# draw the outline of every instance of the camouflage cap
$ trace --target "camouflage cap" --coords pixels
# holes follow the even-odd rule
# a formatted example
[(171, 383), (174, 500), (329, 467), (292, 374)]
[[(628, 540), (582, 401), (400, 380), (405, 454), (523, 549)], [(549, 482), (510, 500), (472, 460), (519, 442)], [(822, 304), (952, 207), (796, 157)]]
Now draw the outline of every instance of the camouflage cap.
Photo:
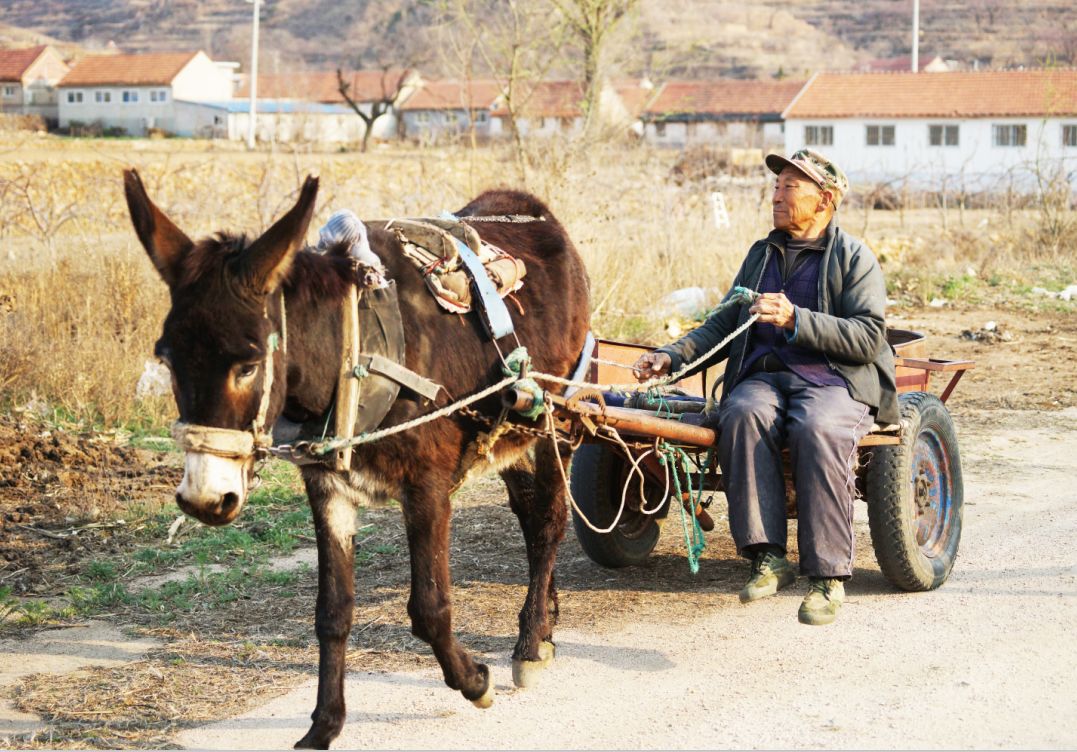
[(800, 149), (787, 159), (779, 154), (768, 154), (765, 160), (766, 165), (774, 174), (779, 174), (787, 167), (795, 168), (823, 189), (835, 192), (834, 202), (836, 207), (849, 189), (848, 180), (844, 172), (833, 162), (819, 153), (809, 149)]

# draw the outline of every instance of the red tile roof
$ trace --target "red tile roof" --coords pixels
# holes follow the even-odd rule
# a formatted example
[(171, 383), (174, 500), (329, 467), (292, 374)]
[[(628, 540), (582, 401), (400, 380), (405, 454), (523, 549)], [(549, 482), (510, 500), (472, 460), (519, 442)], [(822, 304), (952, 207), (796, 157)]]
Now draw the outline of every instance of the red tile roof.
[[(523, 105), (518, 115), (524, 117), (560, 117), (573, 118), (582, 115), (582, 106), (585, 96), (582, 84), (575, 81), (541, 81), (536, 83), (531, 91), (521, 91)], [(502, 105), (494, 109), (493, 115), (502, 117), (508, 114), (507, 108)]]
[(27, 70), (45, 50), (45, 44), (33, 47), (21, 49), (6, 49), (0, 50), (0, 81), (9, 82), (21, 82), (23, 76)]
[(614, 90), (622, 101), (628, 114), (632, 118), (637, 118), (644, 110), (647, 104), (657, 93), (655, 87), (643, 84), (640, 80), (613, 81)]
[(648, 119), (658, 119), (681, 115), (733, 118), (738, 116), (757, 117), (769, 116), (775, 118), (787, 107), (804, 85), (804, 81), (766, 81), (725, 79), (705, 81), (671, 81), (664, 84), (655, 99), (647, 106), (645, 113)]
[(161, 53), (88, 56), (79, 61), (59, 83), (59, 87), (110, 85), (169, 85), (185, 66), (199, 53), (194, 51), (184, 53)]
[[(334, 70), (295, 73), (259, 75), (257, 95), (261, 98), (276, 99), (292, 99), (312, 102), (339, 103), (344, 101), (339, 92), (337, 74)], [(355, 101), (364, 102), (381, 100), (386, 95), (392, 96), (414, 71), (404, 69), (391, 69), (386, 71), (376, 70), (344, 71), (345, 81), (349, 83), (349, 94)], [(237, 98), (249, 98), (249, 78), (240, 85)]]
[(490, 108), (502, 91), (501, 85), (495, 80), (476, 80), (466, 81), (448, 79), (444, 80), (425, 82), (422, 87), (404, 102), (401, 109), (406, 110), (429, 110), (482, 109)]
[(1077, 68), (1048, 70), (1000, 71), (964, 71), (937, 73), (822, 73), (813, 78), (785, 113), (786, 118), (841, 118), (864, 117), (899, 118), (932, 117), (1011, 117), (1077, 114)]

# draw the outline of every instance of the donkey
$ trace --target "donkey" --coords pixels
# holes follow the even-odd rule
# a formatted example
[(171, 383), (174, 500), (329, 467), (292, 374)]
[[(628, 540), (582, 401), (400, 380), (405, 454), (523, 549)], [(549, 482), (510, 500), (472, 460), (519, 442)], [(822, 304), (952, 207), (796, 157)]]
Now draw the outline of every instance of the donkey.
[[(341, 306), (356, 271), (344, 252), (317, 254), (305, 249), (305, 238), (315, 207), (319, 178), (307, 177), (294, 206), (257, 239), (223, 233), (193, 242), (151, 201), (136, 170), (124, 172), (126, 201), (137, 236), (170, 291), (172, 303), (154, 352), (170, 368), (180, 423), (247, 439), (230, 452), (204, 451), (187, 442), (184, 476), (175, 498), (182, 511), (209, 525), (227, 525), (241, 513), (254, 472), (251, 425), (271, 425), (280, 417), (300, 423), (327, 414), (332, 407), (342, 356)], [(481, 708), (493, 700), (491, 673), (458, 642), (452, 631), (449, 564), (450, 498), (455, 478), (475, 456), (474, 441), (487, 424), (458, 413), (355, 448), (350, 472), (336, 472), (331, 465), (313, 464), (300, 467), (315, 525), (319, 566), (315, 627), (320, 649), (318, 693), (310, 729), (295, 748), (326, 748), (343, 728), (345, 655), (354, 609), (354, 536), (357, 504), (389, 496), (400, 501), (410, 550), (411, 588), (407, 609), (413, 634), (429, 643), (443, 671), (445, 683)], [(545, 221), (475, 223), (484, 239), (525, 261), (528, 275), (512, 317), (520, 340), (529, 348), (537, 370), (567, 376), (578, 360), (589, 328), (589, 284), (581, 258), (560, 224), (540, 200), (523, 192), (496, 190), (483, 193), (456, 214), (461, 217), (488, 215), (529, 215)], [(552, 630), (558, 611), (553, 569), (567, 519), (561, 465), (570, 459), (570, 449), (511, 430), (498, 441), (481, 467), (499, 471), (525, 538), (530, 583), (519, 617), (519, 635), (512, 654), (515, 682), (526, 686), (553, 655)], [(403, 389), (381, 426), (398, 425), (498, 381), (503, 376), (496, 346), (487, 337), (475, 312), (460, 317), (440, 310), (393, 233), (368, 223), (369, 243), (397, 284), (406, 340), (406, 367), (445, 386), (434, 406)], [(485, 417), (499, 415), (500, 399), (496, 394), (472, 406)], [(273, 348), (276, 332), (288, 347)]]

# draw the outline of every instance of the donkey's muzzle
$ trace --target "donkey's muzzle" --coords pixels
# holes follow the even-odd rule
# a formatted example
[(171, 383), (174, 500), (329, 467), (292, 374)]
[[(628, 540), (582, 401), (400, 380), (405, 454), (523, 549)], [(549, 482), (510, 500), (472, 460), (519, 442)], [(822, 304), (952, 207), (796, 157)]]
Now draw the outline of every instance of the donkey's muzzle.
[(187, 501), (180, 492), (176, 494), (176, 501), (181, 511), (209, 526), (221, 526), (229, 524), (237, 517), (242, 505), (239, 495), (230, 491), (221, 496), (219, 500), (211, 504), (194, 504)]

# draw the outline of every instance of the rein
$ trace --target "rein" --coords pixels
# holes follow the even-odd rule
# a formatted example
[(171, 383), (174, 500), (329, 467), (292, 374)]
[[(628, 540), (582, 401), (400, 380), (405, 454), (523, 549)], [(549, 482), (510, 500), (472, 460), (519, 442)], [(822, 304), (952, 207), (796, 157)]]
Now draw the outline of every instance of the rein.
[[(274, 376), (274, 355), (278, 349), (287, 354), (287, 325), (285, 299), (282, 291), (280, 295), (281, 324), (280, 332), (273, 331), (268, 335), (266, 345), (267, 355), (263, 365), (262, 393), (257, 414), (248, 430), (229, 429), (179, 422), (173, 424), (172, 435), (178, 447), (186, 452), (205, 453), (227, 458), (246, 459), (253, 456), (258, 459), (268, 456), (273, 445), (272, 436), (265, 426), (271, 398)], [(265, 312), (265, 318), (271, 321), (267, 306)]]

